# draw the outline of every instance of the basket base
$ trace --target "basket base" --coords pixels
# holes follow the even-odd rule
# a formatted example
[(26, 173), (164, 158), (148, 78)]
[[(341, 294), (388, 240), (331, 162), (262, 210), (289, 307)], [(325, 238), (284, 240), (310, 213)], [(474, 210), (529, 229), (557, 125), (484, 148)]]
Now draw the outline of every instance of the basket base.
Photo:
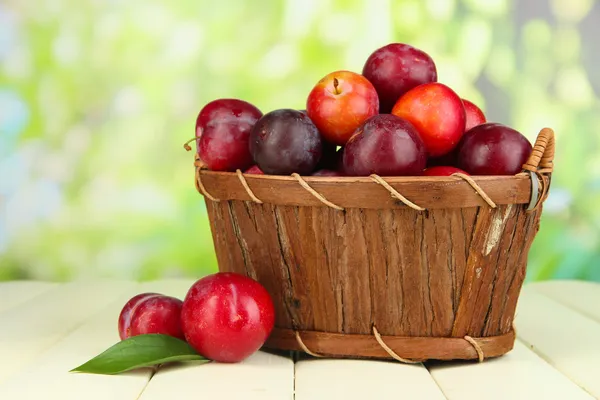
[[(359, 358), (394, 359), (379, 343), (373, 335), (347, 334), (312, 331), (303, 331), (299, 333), (302, 343), (297, 339), (295, 330), (274, 328), (264, 347), (279, 350), (294, 350), (303, 351), (302, 344), (313, 353), (326, 357), (337, 358)], [(463, 360), (480, 359), (479, 355), (474, 344), (464, 338), (442, 337), (416, 337), (380, 336), (386, 345), (402, 358), (418, 361), (433, 360)], [(483, 354), (483, 358), (491, 358), (500, 356), (512, 350), (516, 338), (515, 331), (511, 330), (504, 335), (472, 338)]]

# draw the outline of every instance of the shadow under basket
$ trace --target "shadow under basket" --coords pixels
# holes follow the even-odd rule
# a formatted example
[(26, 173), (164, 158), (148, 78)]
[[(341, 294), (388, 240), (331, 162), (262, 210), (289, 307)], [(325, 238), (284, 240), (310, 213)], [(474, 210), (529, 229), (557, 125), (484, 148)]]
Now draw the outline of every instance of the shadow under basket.
[(388, 177), (317, 177), (253, 175), (207, 171), (196, 157), (196, 188), (204, 195), (220, 270), (245, 274), (259, 281), (273, 297), (277, 323), (264, 347), (281, 350), (299, 350), (315, 356), (338, 358), (373, 358), (417, 362), (429, 359), (450, 360), (497, 357), (512, 350), (515, 339), (513, 321), (517, 302), (525, 276), (529, 249), (538, 230), (542, 207), (550, 186), (554, 152), (554, 132), (546, 127), (539, 133), (532, 153), (521, 173), (511, 176)]

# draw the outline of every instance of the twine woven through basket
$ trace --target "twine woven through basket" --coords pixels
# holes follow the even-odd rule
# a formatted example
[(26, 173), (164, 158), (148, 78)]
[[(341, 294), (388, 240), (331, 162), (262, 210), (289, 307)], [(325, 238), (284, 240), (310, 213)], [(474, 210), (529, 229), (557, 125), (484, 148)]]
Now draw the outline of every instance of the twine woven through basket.
[[(457, 337), (391, 336), (381, 335), (375, 323), (373, 323), (369, 334), (313, 331), (275, 327), (266, 346), (282, 349), (300, 350), (314, 357), (356, 356), (360, 357), (389, 358), (406, 363), (418, 363), (428, 358), (443, 359), (478, 359), (481, 363), (485, 358), (498, 356), (510, 350), (515, 339), (515, 332), (511, 321), (511, 329), (502, 335), (475, 337), (464, 335)], [(523, 171), (515, 176), (515, 187), (523, 188), (523, 182), (527, 177), (530, 182), (530, 195), (526, 206), (527, 213), (536, 212), (547, 197), (553, 170), (554, 146), (554, 131), (545, 127), (539, 134), (529, 158), (523, 166)], [(209, 191), (203, 182), (203, 174), (211, 174), (196, 155), (194, 164), (195, 168), (195, 183), (197, 190), (211, 202), (220, 202), (224, 193), (226, 201), (235, 200), (249, 201), (261, 205), (272, 202), (257, 195), (243, 173), (239, 169), (234, 174), (248, 199), (239, 198), (244, 195), (240, 192), (234, 193), (226, 188), (217, 195)], [(475, 204), (484, 204), (493, 210), (499, 206), (481, 185), (487, 185), (491, 188), (490, 183), (478, 177), (474, 178), (464, 174), (456, 173), (449, 177), (439, 178), (436, 182), (448, 182), (455, 184), (460, 180), (470, 187), (475, 195), (470, 195), (468, 202)], [(326, 182), (330, 184), (334, 182), (343, 182), (344, 178), (310, 178), (310, 182), (295, 172), (291, 177), (300, 187), (321, 204), (338, 212), (345, 212), (348, 207), (331, 201), (322, 193), (314, 188), (310, 183)], [(427, 207), (409, 199), (398, 190), (397, 178), (387, 180), (373, 173), (369, 179), (387, 191), (392, 199), (400, 206), (405, 206), (419, 213), (428, 212)], [(353, 354), (344, 353), (344, 345), (360, 349)], [(273, 193), (268, 186), (263, 185), (262, 192), (273, 197)], [(213, 173), (222, 177), (231, 176), (231, 173)], [(213, 225), (213, 237), (218, 238), (218, 233)], [(255, 183), (264, 177), (254, 175)], [(519, 190), (515, 198), (521, 196), (521, 203), (523, 190)], [(305, 200), (288, 205), (301, 205)], [(190, 147), (187, 143), (183, 146), (189, 151)], [(419, 356), (421, 353), (429, 355), (424, 358)], [(504, 204), (514, 204), (503, 200)], [(214, 181), (212, 186), (219, 188)], [(228, 180), (230, 186), (234, 183)]]

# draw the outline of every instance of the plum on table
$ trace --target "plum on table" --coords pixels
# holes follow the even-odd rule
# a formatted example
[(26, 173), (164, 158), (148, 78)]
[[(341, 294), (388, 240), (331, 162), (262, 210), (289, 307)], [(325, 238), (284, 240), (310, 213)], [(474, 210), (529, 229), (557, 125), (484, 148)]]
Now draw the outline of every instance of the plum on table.
[(214, 361), (226, 363), (240, 362), (261, 348), (268, 337), (274, 326), (275, 314), (274, 306), (270, 295), (262, 285), (253, 279), (237, 273), (219, 272), (200, 279), (191, 286), (184, 300), (181, 315), (182, 325), (186, 340), (198, 353)]
[(142, 293), (133, 297), (124, 305), (119, 316), (118, 323), (118, 329), (121, 340), (134, 336), (145, 334), (164, 334), (183, 339), (184, 335), (181, 327), (180, 316), (182, 305), (182, 301), (176, 298), (156, 293)]

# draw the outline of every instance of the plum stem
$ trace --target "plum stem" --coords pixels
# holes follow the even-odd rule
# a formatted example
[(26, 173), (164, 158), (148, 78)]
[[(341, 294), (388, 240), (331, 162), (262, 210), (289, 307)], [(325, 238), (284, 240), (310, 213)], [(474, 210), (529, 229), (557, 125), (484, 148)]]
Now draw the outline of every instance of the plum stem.
[(339, 82), (337, 78), (334, 78), (333, 81), (334, 88), (334, 92), (335, 94), (339, 94), (341, 93), (338, 87), (339, 86)]
[(198, 139), (198, 137), (194, 137), (196, 138), (191, 139), (186, 142), (185, 142), (183, 146), (186, 151), (191, 151), (192, 149), (190, 145), (189, 147), (189, 143)]

